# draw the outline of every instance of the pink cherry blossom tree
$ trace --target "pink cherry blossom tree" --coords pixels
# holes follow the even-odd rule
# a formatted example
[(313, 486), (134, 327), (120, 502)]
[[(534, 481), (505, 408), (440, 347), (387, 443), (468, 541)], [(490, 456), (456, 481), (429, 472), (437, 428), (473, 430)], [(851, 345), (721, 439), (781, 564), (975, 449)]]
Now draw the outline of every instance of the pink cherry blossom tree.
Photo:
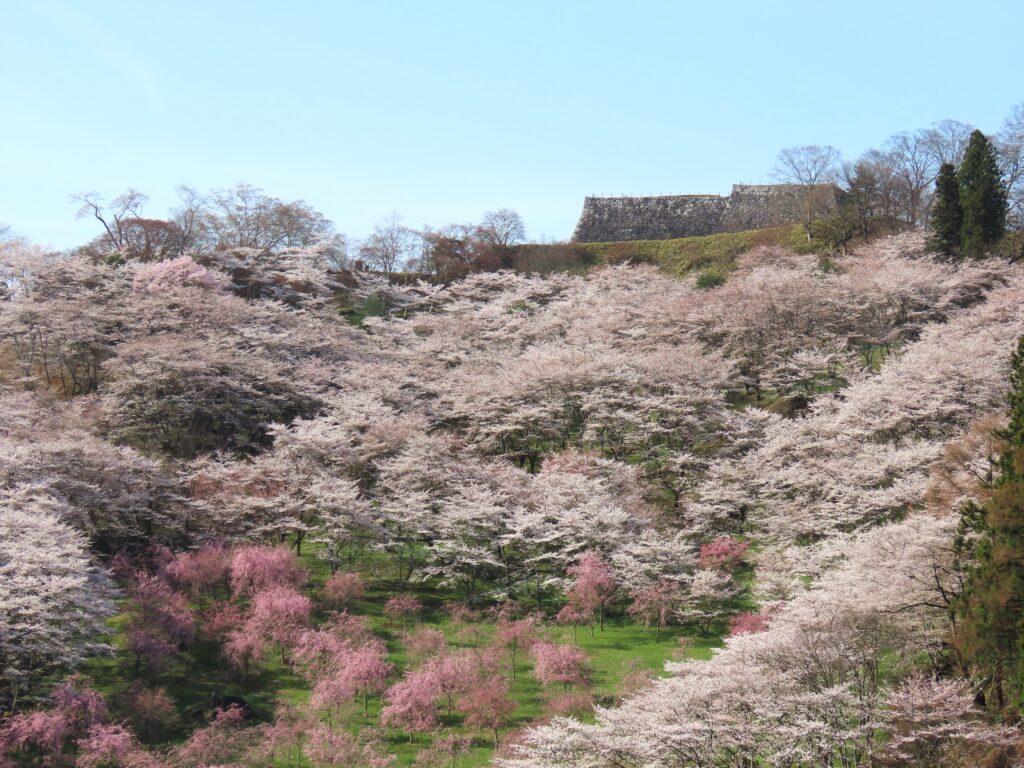
[(307, 629), (300, 634), (293, 645), (291, 658), (299, 673), (303, 675), (308, 681), (315, 682), (332, 674), (337, 668), (339, 661), (350, 651), (362, 643), (323, 626)]
[(351, 607), (354, 602), (362, 598), (365, 592), (365, 583), (361, 575), (357, 573), (339, 571), (332, 574), (327, 580), (324, 586), (324, 597), (334, 608), (343, 609)]
[(245, 620), (245, 612), (242, 606), (232, 601), (222, 601), (210, 604), (201, 614), (201, 634), (205, 639), (223, 641), (229, 633), (243, 624)]
[(79, 732), (105, 720), (109, 714), (106, 702), (102, 695), (94, 689), (88, 679), (80, 675), (72, 675), (57, 685), (50, 696), (54, 709), (65, 717), (71, 727)]
[(743, 557), (749, 547), (749, 542), (738, 540), (727, 536), (717, 538), (712, 542), (701, 546), (699, 563), (702, 568), (709, 568), (732, 572), (741, 562)]
[(249, 613), (244, 626), (244, 631), (254, 636), (275, 644), (283, 660), (287, 650), (298, 638), (304, 629), (309, 624), (312, 605), (310, 598), (300, 593), (290, 586), (274, 586), (258, 592), (253, 596)]
[(17, 755), (29, 755), (36, 758), (40, 764), (59, 764), (66, 744), (73, 734), (70, 724), (62, 712), (55, 710), (39, 710), (32, 712), (15, 715), (8, 720), (0, 731), (0, 753), (6, 760), (10, 760), (9, 765), (16, 765), (12, 758)]
[(344, 658), (342, 665), (344, 672), (350, 680), (356, 694), (363, 698), (364, 716), (368, 716), (368, 697), (372, 694), (379, 694), (385, 690), (388, 679), (394, 671), (394, 666), (386, 660), (387, 652), (382, 642), (367, 644), (353, 651)]
[(532, 652), (534, 659), (533, 675), (544, 685), (561, 684), (566, 691), (573, 686), (587, 684), (589, 677), (589, 668), (585, 652), (577, 646), (556, 644), (545, 642), (538, 642), (533, 645)]
[(771, 619), (770, 614), (763, 612), (758, 613), (752, 612), (747, 612), (735, 615), (731, 620), (730, 618), (728, 636), (732, 637), (737, 635), (755, 633), (764, 631), (768, 626)]
[(258, 732), (247, 725), (244, 714), (239, 707), (233, 706), (223, 710), (219, 710), (211, 723), (193, 732), (187, 740), (173, 749), (170, 755), (172, 764), (178, 764), (193, 768), (200, 768), (204, 766), (230, 764), (244, 758), (254, 746), (254, 737)]
[(175, 704), (164, 688), (148, 688), (135, 681), (120, 698), (119, 707), (134, 731), (143, 742), (150, 743), (158, 740), (179, 727), (181, 720)]
[(91, 727), (86, 737), (77, 742), (78, 753), (75, 763), (76, 768), (108, 768), (108, 766), (124, 766), (132, 768), (160, 768), (165, 764), (157, 757), (147, 752), (138, 742), (131, 730), (120, 724), (102, 724)]
[(588, 691), (564, 691), (549, 697), (547, 704), (547, 712), (556, 716), (581, 718), (593, 712), (594, 703), (593, 696)]
[(303, 752), (306, 758), (314, 768), (386, 768), (392, 761), (391, 757), (380, 754), (373, 743), (362, 743), (346, 731), (328, 728), (319, 723), (306, 724)]
[(447, 715), (451, 719), (455, 697), (469, 690), (474, 684), (481, 674), (481, 656), (470, 651), (463, 650), (457, 652), (432, 658), (421, 670), (423, 674), (432, 676), (440, 697), (445, 700)]
[(84, 738), (91, 729), (99, 726), (106, 720), (107, 708), (104, 699), (80, 677), (72, 676), (58, 685), (50, 696), (51, 707), (14, 715), (0, 725), (0, 762), (9, 757), (19, 756), (33, 758), (41, 765), (62, 765), (67, 751), (72, 748), (76, 740)]
[(300, 671), (308, 680), (315, 681), (331, 674), (337, 670), (339, 664), (351, 650), (370, 645), (377, 645), (380, 641), (370, 630), (368, 623), (364, 618), (352, 616), (346, 613), (332, 615), (327, 621), (315, 628), (306, 629), (298, 637), (292, 649), (292, 656)]
[(140, 571), (129, 585), (128, 592), (132, 601), (127, 630), (129, 645), (135, 657), (135, 675), (141, 672), (143, 660), (151, 673), (159, 673), (194, 639), (195, 629), (194, 621), (186, 596), (173, 591), (164, 579)]
[(403, 679), (386, 690), (384, 694), (385, 705), (381, 713), (381, 725), (398, 727), (409, 732), (411, 741), (414, 733), (432, 730), (438, 723), (437, 701), (441, 693), (438, 681), (432, 672), (420, 670), (406, 673)]
[(275, 763), (282, 758), (290, 765), (301, 758), (304, 733), (308, 730), (311, 724), (305, 714), (300, 708), (281, 704), (276, 708), (273, 722), (259, 725), (258, 748)]
[(308, 731), (303, 749), (303, 754), (315, 768), (339, 768), (358, 765), (361, 754), (361, 750), (351, 735), (345, 731), (332, 729), (320, 725)]
[(610, 565), (599, 553), (591, 551), (582, 554), (576, 563), (567, 569), (567, 574), (574, 580), (566, 596), (578, 613), (592, 622), (595, 615), (599, 618), (600, 627), (603, 632), (605, 613), (608, 607), (613, 603), (617, 589), (617, 583)]
[(386, 601), (384, 608), (384, 613), (391, 621), (401, 620), (403, 631), (407, 629), (409, 619), (419, 614), (423, 610), (423, 605), (415, 596), (407, 594), (393, 596)]
[(216, 596), (217, 589), (227, 583), (231, 566), (231, 554), (221, 542), (215, 541), (203, 545), (196, 550), (178, 553), (166, 567), (167, 573), (176, 584), (186, 588), (194, 598), (201, 599)]
[(231, 630), (227, 633), (222, 649), (223, 654), (233, 669), (240, 672), (242, 676), (248, 675), (252, 667), (263, 659), (267, 644), (265, 638), (249, 631), (244, 623), (242, 625)]
[(455, 630), (455, 636), (458, 644), (475, 646), (479, 643), (481, 626), (479, 621), (480, 617), (480, 611), (474, 609), (464, 602), (457, 602), (446, 604), (445, 610), (450, 617)]
[(429, 627), (420, 627), (405, 636), (403, 642), (408, 660), (412, 666), (420, 666), (435, 657), (445, 654), (449, 648), (447, 638), (440, 630)]
[(511, 666), (512, 680), (516, 680), (517, 672), (517, 658), (521, 652), (529, 652), (537, 636), (537, 619), (533, 616), (529, 616), (519, 619), (513, 619), (500, 614), (495, 627), (495, 641), (503, 647), (508, 655)]
[(497, 750), (499, 729), (508, 724), (510, 716), (516, 707), (516, 702), (510, 698), (508, 684), (501, 677), (491, 677), (479, 681), (466, 691), (459, 701), (458, 710), (466, 715), (465, 720), (467, 725), (492, 731), (494, 739), (494, 746)]
[(471, 736), (449, 732), (443, 736), (439, 734), (433, 738), (429, 748), (420, 750), (414, 763), (415, 768), (450, 768), (457, 763), (460, 757), (469, 753), (474, 741)]
[(251, 596), (262, 590), (274, 587), (300, 587), (306, 583), (308, 575), (290, 551), (283, 548), (256, 546), (245, 546), (234, 550), (231, 558), (230, 571), (230, 581), (233, 595), (236, 597), (244, 595)]
[(133, 288), (136, 292), (151, 294), (159, 294), (178, 287), (187, 286), (194, 287), (213, 292), (222, 292), (227, 281), (224, 277), (197, 264), (188, 255), (173, 259), (169, 259), (140, 267), (135, 273)]
[(387, 686), (387, 680), (393, 671), (393, 665), (386, 660), (386, 649), (381, 642), (374, 642), (344, 652), (336, 662), (336, 669), (318, 682), (314, 690), (312, 701), (317, 708), (339, 707), (346, 701), (360, 696), (363, 704), (364, 716), (368, 716), (369, 695), (382, 692)]
[(678, 602), (680, 598), (679, 585), (673, 581), (662, 580), (657, 583), (635, 589), (631, 592), (632, 602), (627, 612), (647, 626), (654, 626), (656, 630), (656, 640), (660, 641), (661, 631), (670, 624), (674, 616)]
[(587, 613), (579, 609), (576, 605), (569, 603), (561, 608), (555, 617), (555, 622), (564, 626), (571, 626), (573, 630), (573, 642), (577, 642), (577, 632), (579, 625), (592, 618), (592, 614)]

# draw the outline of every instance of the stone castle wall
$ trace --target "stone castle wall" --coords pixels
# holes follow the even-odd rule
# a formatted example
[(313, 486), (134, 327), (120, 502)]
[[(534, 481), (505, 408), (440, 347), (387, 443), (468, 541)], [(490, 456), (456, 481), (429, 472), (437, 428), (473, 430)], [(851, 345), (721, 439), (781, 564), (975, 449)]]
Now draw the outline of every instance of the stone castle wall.
[(729, 196), (707, 195), (689, 195), (646, 197), (587, 197), (572, 239), (578, 242), (605, 242), (635, 240), (658, 240), (732, 232), (789, 224), (799, 222), (806, 189), (800, 185), (734, 185)]

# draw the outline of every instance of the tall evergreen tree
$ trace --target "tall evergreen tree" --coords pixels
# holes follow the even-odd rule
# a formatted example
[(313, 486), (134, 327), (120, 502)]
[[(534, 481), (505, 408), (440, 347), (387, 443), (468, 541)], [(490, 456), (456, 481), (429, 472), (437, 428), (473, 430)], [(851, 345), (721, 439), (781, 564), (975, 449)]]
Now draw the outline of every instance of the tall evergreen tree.
[(975, 257), (983, 256), (986, 250), (1003, 237), (1007, 212), (1007, 194), (1001, 178), (995, 148), (986, 136), (976, 129), (971, 135), (959, 173), (961, 206), (963, 210), (963, 223), (961, 233), (961, 241), (963, 252), (966, 256)]
[(932, 232), (930, 248), (951, 258), (959, 253), (963, 220), (963, 212), (960, 199), (960, 188), (955, 167), (949, 163), (942, 163), (936, 181), (936, 201), (930, 220)]
[(969, 673), (982, 683), (997, 708), (1024, 711), (1024, 338), (1022, 338), (1012, 359), (1010, 410), (1009, 426), (998, 434), (1005, 441), (998, 463), (999, 472), (983, 507), (970, 505), (965, 509), (963, 530), (974, 529), (980, 533), (975, 550), (975, 564), (969, 572), (961, 602), (962, 621), (958, 624), (954, 637), (954, 643)]

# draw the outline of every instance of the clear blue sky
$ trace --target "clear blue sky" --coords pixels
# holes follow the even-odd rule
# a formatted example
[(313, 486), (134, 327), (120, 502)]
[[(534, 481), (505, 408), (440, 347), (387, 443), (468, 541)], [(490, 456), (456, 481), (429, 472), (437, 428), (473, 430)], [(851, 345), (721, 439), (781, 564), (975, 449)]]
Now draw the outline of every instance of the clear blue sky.
[(994, 132), (1014, 104), (1024, 99), (1020, 42), (1024, 5), (1018, 0), (836, 2), (643, 2), (448, 2), (193, 0), (146, 2), (0, 0), (0, 219), (33, 240), (64, 248), (93, 236), (92, 222), (76, 221), (67, 195), (93, 189), (111, 197), (131, 185), (152, 196), (146, 213), (159, 217), (174, 203), (173, 185), (184, 182), (203, 189), (248, 181), (281, 198), (303, 198), (331, 218), (340, 230), (358, 238), (395, 209), (413, 226), (475, 220), (487, 209), (510, 206), (522, 214), (531, 237), (568, 238), (586, 193), (658, 194), (727, 191), (731, 182), (765, 180), (780, 147), (829, 142), (851, 156), (891, 135), (951, 116)]

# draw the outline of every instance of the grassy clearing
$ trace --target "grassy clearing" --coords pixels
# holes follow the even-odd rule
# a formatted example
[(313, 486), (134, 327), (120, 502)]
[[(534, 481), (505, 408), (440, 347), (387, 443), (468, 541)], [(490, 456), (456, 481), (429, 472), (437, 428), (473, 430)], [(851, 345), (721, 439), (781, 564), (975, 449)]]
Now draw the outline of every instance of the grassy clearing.
[[(256, 721), (270, 722), (278, 705), (304, 706), (312, 693), (308, 682), (282, 662), (279, 654), (271, 654), (247, 678), (230, 671), (216, 642), (198, 639), (177, 664), (159, 675), (141, 679), (146, 685), (164, 687), (175, 703), (182, 724), (154, 747), (167, 748), (184, 739), (192, 729), (204, 722), (203, 711), (213, 696), (239, 696), (252, 707)], [(604, 628), (549, 626), (543, 630), (549, 641), (578, 644), (591, 657), (591, 685), (589, 692), (597, 704), (614, 705), (625, 676), (646, 670), (654, 676), (662, 675), (665, 661), (675, 658), (707, 659), (722, 642), (717, 634), (703, 635), (691, 628), (670, 627), (660, 633), (634, 623), (619, 614), (607, 618)], [(460, 600), (433, 582), (408, 585), (424, 605), (424, 612), (408, 629), (423, 625), (442, 631), (453, 648), (484, 648), (493, 638), (494, 624), (484, 616), (470, 624), (455, 624), (444, 607)], [(351, 612), (367, 619), (374, 633), (385, 641), (398, 678), (408, 665), (401, 627), (383, 614), (384, 604), (399, 586), (387, 581), (369, 579), (366, 596), (354, 605)], [(126, 648), (124, 632), (126, 617), (123, 613), (110, 622), (115, 638), (116, 656), (91, 662), (85, 672), (113, 705), (115, 716), (127, 716), (117, 708), (120, 697), (136, 679), (132, 655)], [(546, 715), (550, 698), (565, 692), (545, 689), (532, 677), (532, 662), (526, 653), (520, 653), (510, 695), (518, 704), (502, 736)], [(466, 727), (459, 712), (447, 713), (442, 707), (440, 735), (452, 733), (473, 738), (471, 749), (453, 763), (458, 768), (487, 764), (493, 752), (492, 736)], [(385, 734), (385, 750), (397, 755), (397, 766), (410, 766), (433, 739), (433, 734), (413, 735), (393, 729)], [(367, 715), (356, 705), (345, 716), (346, 727), (356, 732), (377, 727), (382, 704), (379, 696), (371, 697)], [(316, 598), (329, 573), (325, 562), (308, 552), (301, 558), (310, 571), (310, 593)], [(313, 621), (322, 622), (329, 613), (319, 605)], [(274, 765), (305, 766), (301, 760)], [(510, 663), (505, 677), (512, 675)]]

